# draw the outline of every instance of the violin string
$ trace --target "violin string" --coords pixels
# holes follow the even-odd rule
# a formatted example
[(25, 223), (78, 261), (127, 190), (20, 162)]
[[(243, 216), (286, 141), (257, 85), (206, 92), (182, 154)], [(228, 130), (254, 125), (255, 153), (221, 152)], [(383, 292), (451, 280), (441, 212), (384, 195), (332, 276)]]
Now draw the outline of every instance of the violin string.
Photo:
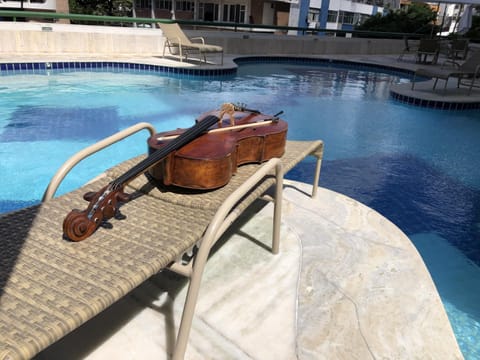
[(198, 122), (193, 126), (181, 134), (174, 140), (157, 150), (145, 159), (111, 182), (110, 187), (114, 190), (124, 185), (137, 176), (145, 171), (173, 151), (176, 150), (194, 139), (220, 120), (217, 116), (211, 115)]

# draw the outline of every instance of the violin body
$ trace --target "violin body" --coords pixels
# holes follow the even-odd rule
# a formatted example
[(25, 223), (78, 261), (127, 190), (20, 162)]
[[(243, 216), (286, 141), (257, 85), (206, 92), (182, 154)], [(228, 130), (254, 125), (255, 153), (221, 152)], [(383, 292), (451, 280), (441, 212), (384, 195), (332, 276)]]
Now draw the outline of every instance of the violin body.
[[(208, 190), (219, 188), (228, 183), (238, 166), (249, 163), (260, 163), (275, 157), (280, 157), (284, 154), (288, 127), (286, 122), (277, 118), (266, 125), (262, 124), (273, 117), (258, 113), (248, 113), (237, 110), (233, 116), (235, 120), (235, 126), (222, 124), (222, 131), (211, 131), (202, 135), (181, 148), (173, 152), (149, 169), (150, 175), (165, 186), (174, 186), (191, 189)], [(183, 128), (178, 130), (156, 134), (148, 139), (149, 154), (168, 144), (170, 138), (183, 133)]]

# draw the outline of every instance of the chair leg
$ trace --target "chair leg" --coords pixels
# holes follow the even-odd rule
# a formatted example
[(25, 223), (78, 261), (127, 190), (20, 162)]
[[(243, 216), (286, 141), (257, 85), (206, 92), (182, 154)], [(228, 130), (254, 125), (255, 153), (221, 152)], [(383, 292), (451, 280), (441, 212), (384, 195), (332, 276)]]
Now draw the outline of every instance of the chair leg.
[(185, 354), (188, 342), (189, 334), (191, 329), (195, 308), (199, 293), (201, 281), (208, 255), (210, 249), (206, 249), (205, 246), (200, 246), (199, 251), (194, 259), (193, 270), (188, 288), (183, 312), (173, 356), (173, 360), (182, 360)]
[(283, 172), (282, 165), (279, 163), (276, 167), (276, 179), (275, 190), (274, 209), (273, 224), (272, 247), (272, 254), (278, 254), (279, 250), (280, 240), (280, 235), (281, 215), (282, 211), (283, 191)]
[(316, 163), (314, 179), (312, 185), (312, 190), (311, 197), (314, 198), (316, 197), (319, 184), (319, 182), (321, 167), (323, 156), (323, 144), (320, 149), (319, 147), (312, 155), (316, 157)]
[[(477, 75), (473, 75), (472, 79), (471, 80), (468, 92), (469, 97), (470, 96), (472, 89), (473, 88), (476, 76)], [(459, 82), (460, 84), (460, 80), (459, 78)]]

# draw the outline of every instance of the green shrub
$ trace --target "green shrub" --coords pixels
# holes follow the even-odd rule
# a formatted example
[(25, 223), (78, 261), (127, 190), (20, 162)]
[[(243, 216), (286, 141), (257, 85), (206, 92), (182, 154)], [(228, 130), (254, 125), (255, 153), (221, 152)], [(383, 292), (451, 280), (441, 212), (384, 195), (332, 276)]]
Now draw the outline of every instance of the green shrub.
[(436, 26), (433, 25), (433, 21), (435, 20), (437, 15), (427, 4), (421, 3), (413, 3), (402, 9), (386, 11), (386, 14), (377, 14), (369, 18), (362, 24), (356, 27), (356, 30), (360, 30), (386, 32), (415, 33), (422, 34), (429, 34), (437, 31)]

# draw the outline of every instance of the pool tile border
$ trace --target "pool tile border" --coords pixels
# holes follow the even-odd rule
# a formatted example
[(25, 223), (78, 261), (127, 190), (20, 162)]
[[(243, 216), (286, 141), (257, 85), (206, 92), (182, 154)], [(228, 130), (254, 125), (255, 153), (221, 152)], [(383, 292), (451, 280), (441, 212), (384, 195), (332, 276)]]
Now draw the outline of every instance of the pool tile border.
[(37, 62), (15, 63), (0, 63), (0, 75), (9, 75), (34, 73), (42, 74), (46, 71), (54, 70), (59, 71), (96, 70), (105, 70), (122, 72), (123, 71), (142, 71), (158, 73), (169, 75), (203, 77), (218, 77), (232, 75), (236, 74), (236, 67), (226, 68), (214, 68), (210, 69), (200, 68), (183, 68), (160, 65), (135, 63), (129, 62), (101, 61), (54, 61), (50, 62)]
[[(22, 62), (0, 63), (0, 75), (11, 75), (17, 72), (34, 71), (41, 72), (51, 70), (91, 70), (95, 69), (102, 70), (127, 70), (148, 71), (167, 74), (208, 77), (215, 77), (229, 75), (234, 75), (237, 71), (237, 66), (207, 69), (208, 68), (182, 68), (162, 65), (146, 64), (127, 62), (103, 61), (54, 61), (50, 62)], [(282, 56), (245, 56), (235, 58), (233, 62), (239, 65), (247, 63), (273, 63), (286, 62), (294, 64), (309, 64), (343, 66), (359, 70), (374, 70), (387, 71), (391, 74), (405, 75), (413, 73), (409, 70), (405, 70), (389, 66), (341, 60), (321, 58), (296, 57)]]
[(415, 97), (400, 94), (390, 90), (390, 97), (395, 100), (404, 104), (427, 108), (441, 110), (448, 110), (452, 111), (465, 110), (476, 110), (480, 109), (480, 102), (457, 102), (441, 101), (422, 99)]

